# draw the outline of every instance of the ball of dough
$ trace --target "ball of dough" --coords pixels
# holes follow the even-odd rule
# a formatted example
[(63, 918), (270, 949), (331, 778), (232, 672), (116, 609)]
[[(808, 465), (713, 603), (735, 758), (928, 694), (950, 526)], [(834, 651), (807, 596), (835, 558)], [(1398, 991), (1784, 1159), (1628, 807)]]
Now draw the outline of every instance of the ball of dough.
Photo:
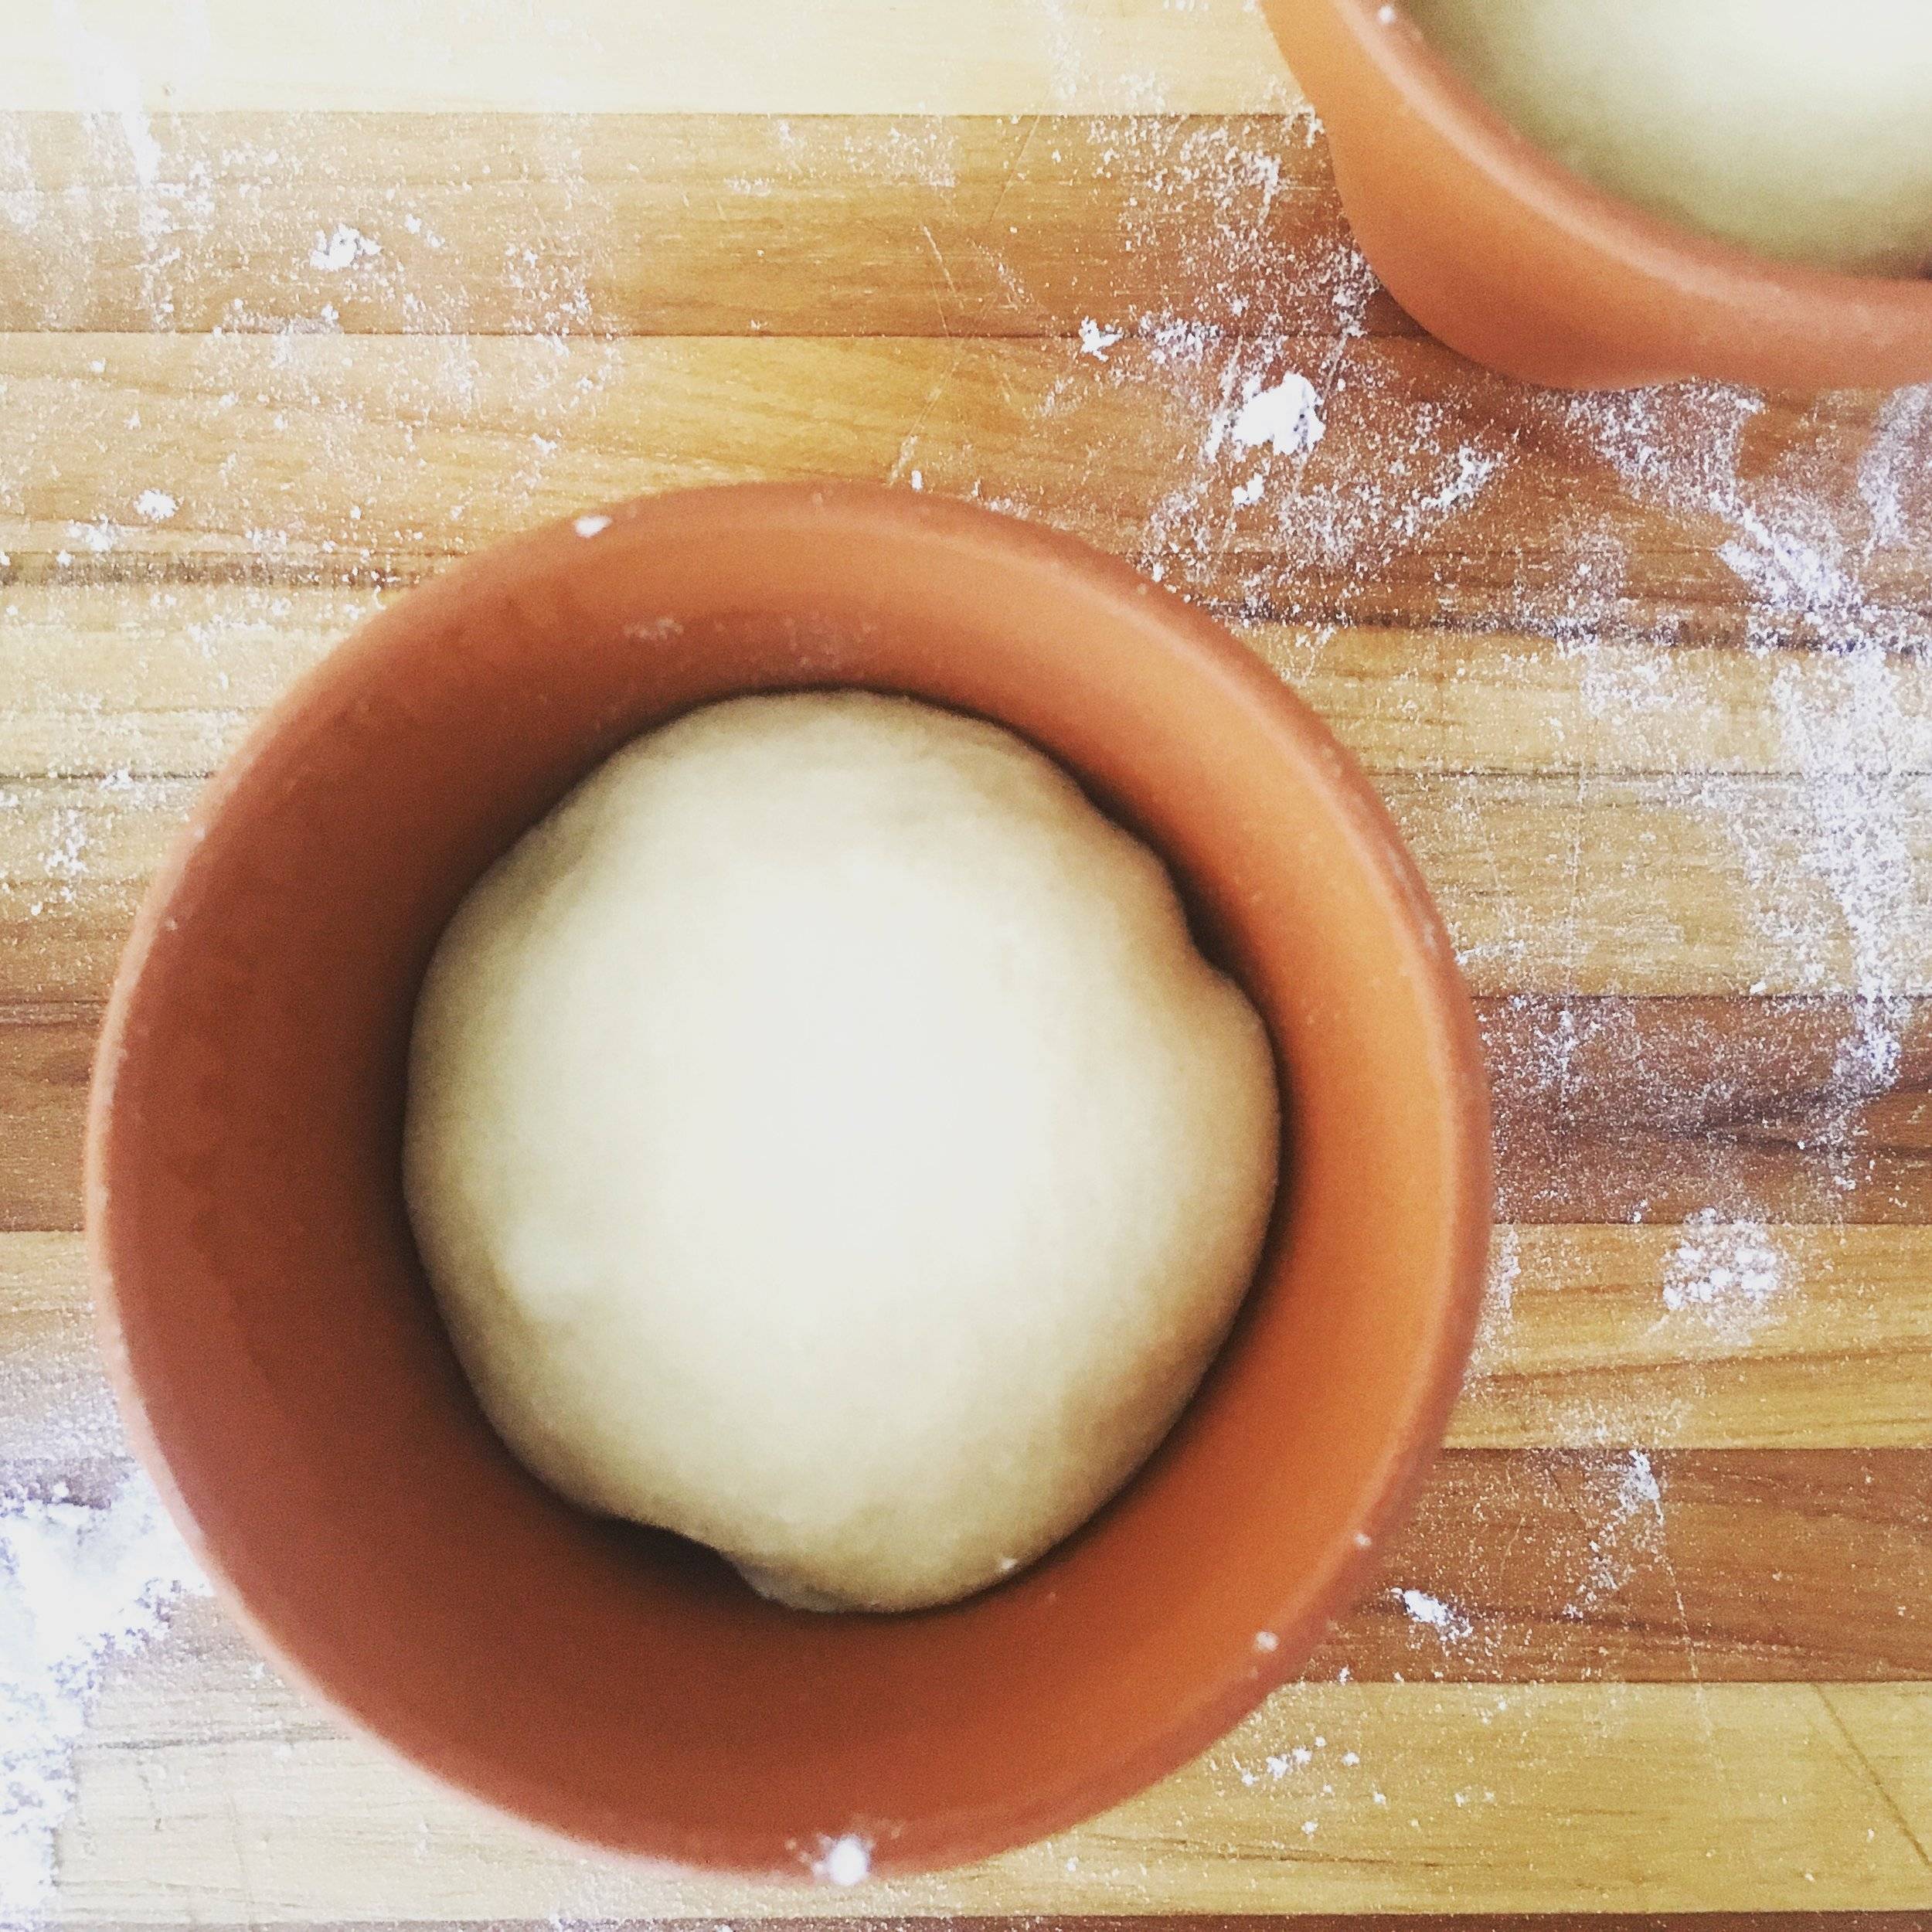
[(1003, 730), (908, 699), (815, 692), (719, 702), (643, 737), (609, 760), (495, 866), (459, 909), (430, 966), (414, 1025), (406, 1131), (405, 1191), (422, 1256), (461, 1359), (494, 1426), (529, 1468), (580, 1503), (712, 1544), (768, 1595), (810, 1607), (904, 1608), (949, 1602), (999, 1580), (1068, 1535), (1118, 1488), (1161, 1440), (1206, 1369), (1241, 1301), (1263, 1240), (1277, 1172), (1277, 1093), (1265, 1029), (1243, 994), (1199, 956), (1164, 868), (1048, 760)]
[(1404, 0), (1414, 19), (1500, 112), (1561, 161), (1606, 189), (1666, 217), (1774, 257), (1870, 274), (1917, 274), (1932, 268), (1932, 7), (1922, 0)]

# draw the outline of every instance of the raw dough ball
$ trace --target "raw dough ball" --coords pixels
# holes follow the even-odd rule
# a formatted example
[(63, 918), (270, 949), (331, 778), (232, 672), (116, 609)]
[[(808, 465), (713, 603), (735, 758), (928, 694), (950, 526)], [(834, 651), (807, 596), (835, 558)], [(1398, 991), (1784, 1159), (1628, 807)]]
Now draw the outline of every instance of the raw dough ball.
[(1658, 214), (1774, 257), (1865, 273), (1916, 274), (1932, 267), (1932, 5), (1919, 0), (1406, 0), (1409, 13), (1478, 89), (1525, 133), (1583, 175)]
[(505, 856), (464, 902), (437, 950), (416, 1016), (406, 1142), (406, 1192), (423, 1259), (464, 1364), (495, 1427), (531, 1469), (580, 1502), (713, 1544), (770, 1595), (815, 1607), (906, 1608), (952, 1600), (998, 1580), (1070, 1533), (1119, 1487), (1165, 1434), (1223, 1337), (1257, 1263), (1277, 1175), (1277, 1096), (1267, 1039), (1247, 998), (1197, 954), (1165, 869), (1047, 760), (1001, 729), (906, 700), (849, 693), (744, 698), (700, 710), (621, 751)]

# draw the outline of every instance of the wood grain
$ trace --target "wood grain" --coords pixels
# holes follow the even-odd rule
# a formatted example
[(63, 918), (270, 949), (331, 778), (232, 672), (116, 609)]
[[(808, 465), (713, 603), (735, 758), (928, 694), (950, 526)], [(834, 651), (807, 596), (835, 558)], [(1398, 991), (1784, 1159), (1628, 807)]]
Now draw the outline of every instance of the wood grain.
[[(1914, 1913), (1880, 1911), (1591, 1913), (1589, 1932), (1923, 1932), (1923, 1916)], [(1078, 1917), (1083, 1932), (1281, 1932), (1279, 1915), (1254, 1913), (1082, 1913)], [(1471, 1919), (1460, 1913), (1294, 1913), (1293, 1932), (1474, 1932)], [(957, 1920), (914, 1913), (895, 1913), (889, 1917), (760, 1917), (761, 1932), (940, 1932)], [(390, 1919), (315, 1926), (315, 1932), (471, 1932), (474, 1921)], [(599, 1932), (713, 1932), (716, 1920), (654, 1917), (648, 1920), (615, 1917), (599, 1921)], [(1551, 1919), (1543, 1913), (1486, 1913), (1480, 1921), (1481, 1932), (1553, 1932)], [(974, 1914), (973, 1932), (1040, 1932), (1038, 1915), (1020, 1917)], [(121, 1932), (158, 1932), (158, 1927), (123, 1922)], [(49, 1921), (49, 1932), (60, 1932), (60, 1921)]]
[[(1519, 631), (1325, 627), (1233, 620), (1252, 648), (1299, 691), (1375, 774), (1573, 774), (1673, 779), (1689, 794), (1702, 776), (1776, 776), (1857, 783), (1872, 763), (1872, 746), (1850, 727), (1819, 743), (1791, 730), (1787, 719), (1855, 709), (1858, 696), (1842, 655), (1792, 649), (1752, 651), (1681, 642), (1662, 654), (1652, 645), (1611, 638), (1589, 648)], [(143, 548), (125, 528), (116, 528), (114, 573), (79, 538), (68, 566), (41, 580), (6, 584), (3, 653), (9, 702), (0, 717), (0, 777), (199, 777), (210, 773), (250, 719), (394, 590), (345, 582), (306, 586), (233, 579), (228, 554)], [(1932, 665), (1921, 654), (1886, 665), (1885, 692), (1893, 735), (1883, 747), (1887, 774), (1898, 778), (1932, 774)], [(363, 569), (352, 556), (342, 570), (352, 580)]]
[[(0, 1141), (0, 1227), (22, 1233), (78, 1229), (81, 1220), (80, 1163), (87, 1087), (100, 1012), (92, 1005), (74, 1010), (48, 1009), (0, 1016), (0, 1110), (8, 1128)], [(77, 1296), (83, 1292), (77, 1250), (69, 1267), (68, 1291)]]
[[(1880, 1911), (1839, 1913), (1614, 1913), (1590, 1915), (1590, 1932), (1923, 1932), (1923, 1917), (1915, 1913)], [(1080, 1913), (1078, 1921), (1087, 1932), (1280, 1932), (1278, 1915), (1249, 1913)], [(1472, 1932), (1471, 1920), (1461, 1913), (1295, 1913), (1293, 1932)], [(925, 1932), (955, 1925), (956, 1920), (896, 1913), (888, 1917), (844, 1914), (835, 1918), (760, 1917), (761, 1932)], [(471, 1921), (390, 1919), (316, 1926), (314, 1932), (471, 1932)], [(600, 1932), (710, 1932), (716, 1920), (654, 1917), (648, 1920), (618, 1918), (600, 1920)], [(1552, 1932), (1551, 1920), (1543, 1913), (1491, 1913), (1481, 1919), (1481, 1932)], [(972, 1932), (1039, 1932), (1039, 1917), (975, 1914)], [(121, 1932), (157, 1932), (157, 1927), (123, 1922)], [(58, 1920), (49, 1922), (49, 1932), (60, 1932)]]
[(1478, 1013), (1493, 1090), (1501, 1213), (1522, 1222), (1682, 1220), (1702, 1213), (1775, 1221), (1852, 1221), (1920, 1224), (1932, 1216), (1932, 1009), (1916, 1001), (1891, 998), (1584, 997), (1524, 992), (1480, 1001)]
[(116, 1464), (124, 1453), (95, 1339), (79, 1237), (58, 1234), (10, 1233), (0, 1236), (0, 1487), (16, 1493), (25, 1486), (38, 1493), (52, 1465), (61, 1465), (54, 1481), (73, 1479), (69, 1468), (80, 1458), (97, 1467), (104, 1450)]
[[(267, 332), (323, 318), (349, 333), (1075, 335), (1083, 319), (1168, 312), (1236, 334), (1338, 334), (1337, 294), (1360, 276), (1321, 146), (1305, 117), (1034, 114), (1016, 117), (604, 114), (515, 121), (492, 115), (171, 115), (154, 124), (152, 176), (133, 219), (125, 155), (86, 116), (0, 114), (0, 190), (18, 227), (17, 279), (0, 291), (0, 329)], [(1413, 332), (1393, 301), (1377, 297), (1363, 319), (1375, 331)]]
[[(760, 476), (838, 475), (910, 481), (1042, 517), (1158, 567), (1169, 583), (1250, 621), (1428, 629), (1591, 631), (1614, 624), (1661, 641), (1767, 645), (1903, 635), (1932, 616), (1932, 583), (1916, 549), (1896, 542), (1860, 549), (1855, 602), (1821, 634), (1815, 611), (1798, 607), (1753, 528), (1757, 497), (1677, 483), (1658, 496), (1642, 482), (1679, 454), (1727, 440), (1765, 493), (1788, 471), (1848, 550), (1872, 534), (1857, 478), (1884, 400), (1852, 394), (1751, 404), (1708, 400), (1649, 418), (1634, 404), (1580, 404), (1482, 377), (1426, 339), (1352, 339), (1342, 348), (1224, 340), (1183, 327), (1087, 355), (1077, 342), (961, 338), (229, 336), (18, 334), (0, 337), (0, 400), (27, 449), (57, 432), (65, 459), (55, 467), (0, 457), (0, 549), (25, 583), (142, 583), (161, 570), (287, 586), (392, 581), (532, 522), (643, 490)], [(1321, 379), (1327, 432), (1306, 455), (1242, 453), (1210, 427), (1244, 385), (1298, 369)], [(138, 509), (149, 490), (175, 505), (158, 525)], [(1234, 495), (1259, 476), (1255, 502)]]
[(1926, 1239), (1919, 1226), (1802, 1226), (1713, 1216), (1685, 1226), (1505, 1225), (1495, 1230), (1489, 1303), (1475, 1361), (1449, 1433), (1457, 1445), (1522, 1447), (1623, 1443), (1698, 1447), (1923, 1446), (1932, 1443), (1932, 1296), (1927, 1295)]
[(593, 111), (774, 114), (1275, 111), (1299, 100), (1271, 40), (1250, 0), (990, 0), (950, 15), (898, 0), (731, 1), (699, 10), (639, 9), (624, 0), (573, 0), (567, 10), (540, 9), (521, 0), (479, 11), (455, 0), (432, 0), (400, 12), (376, 0), (342, 0), (326, 8), (264, 8), (243, 0), (201, 0), (192, 11), (115, 3), (78, 12), (59, 6), (26, 15), (0, 78), (0, 107), (89, 108), (116, 115), (130, 100), (153, 112), (213, 109)]
[(1080, 1829), (981, 1867), (846, 1894), (607, 1866), (489, 1818), (322, 1723), (270, 1679), (256, 1677), (209, 1609), (186, 1617), (168, 1671), (128, 1672), (110, 1688), (80, 1755), (79, 1805), (61, 1840), (64, 1923), (118, 1926), (165, 1896), (181, 1923), (259, 1923), (396, 1917), (495, 1921), (704, 1916), (983, 1912), (1066, 1916), (1127, 1912), (1555, 1911), (1921, 1907), (1932, 1894), (1922, 1845), (1932, 1824), (1932, 1706), (1920, 1688), (1882, 1685), (1307, 1685), (1281, 1692), (1219, 1747), (1158, 1787)]
[(1932, 1458), (1922, 1451), (1656, 1452), (1583, 1449), (1553, 1454), (1463, 1451), (1442, 1458), (1410, 1523), (1386, 1555), (1377, 1587), (1338, 1627), (1308, 1667), (1311, 1678), (1347, 1672), (1357, 1681), (1750, 1682), (1932, 1679)]

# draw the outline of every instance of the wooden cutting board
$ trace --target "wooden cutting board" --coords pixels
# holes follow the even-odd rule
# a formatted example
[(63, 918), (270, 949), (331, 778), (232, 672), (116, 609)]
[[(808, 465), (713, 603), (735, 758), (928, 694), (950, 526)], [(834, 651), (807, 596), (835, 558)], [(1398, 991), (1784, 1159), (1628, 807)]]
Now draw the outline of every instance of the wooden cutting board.
[[(1743, 1913), (1726, 1925), (1932, 1910), (1932, 393), (1752, 396), (1705, 388), (1579, 401), (1488, 378), (1417, 334), (1352, 255), (1317, 126), (1241, 0), (413, 0), (60, 2), (9, 26), (0, 117), (0, 1485), (99, 1498), (123, 1468), (90, 1340), (79, 1240), (78, 1147), (90, 1042), (132, 908), (198, 786), (255, 711), (382, 598), (497, 536), (621, 494), (716, 479), (833, 473), (971, 496), (1082, 532), (1219, 612), (1328, 716), (1378, 778), (1439, 896), (1481, 1003), (1498, 1107), (1499, 1222), (1489, 1313), (1471, 1382), (1414, 1523), (1298, 1685), (1168, 1783), (1076, 1832), (971, 1871), (845, 1894), (684, 1878), (587, 1860), (437, 1791), (285, 1689), (206, 1601), (111, 1672), (80, 1745), (47, 1923), (77, 1927), (1020, 1916), (1056, 1926), (1132, 1915), (1293, 1914)], [(1303, 438), (1243, 446), (1242, 403), (1308, 383)]]

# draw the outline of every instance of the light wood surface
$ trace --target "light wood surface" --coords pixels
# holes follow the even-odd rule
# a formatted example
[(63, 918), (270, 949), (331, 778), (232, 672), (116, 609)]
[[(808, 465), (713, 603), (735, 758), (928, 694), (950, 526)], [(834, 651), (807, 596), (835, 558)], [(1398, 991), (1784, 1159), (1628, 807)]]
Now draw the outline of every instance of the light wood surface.
[(394, 1916), (400, 1900), (423, 1916), (466, 1921), (716, 1913), (732, 1920), (772, 1913), (1019, 1913), (1316, 1911), (1358, 1909), (1586, 1911), (1611, 1900), (1632, 1909), (1900, 1907), (1923, 1905), (1928, 1814), (1920, 1780), (1932, 1731), (1919, 1692), (1889, 1685), (1311, 1685), (1285, 1692), (1187, 1771), (1089, 1826), (971, 1870), (848, 1895), (609, 1867), (502, 1827), (373, 1756), (265, 1682), (201, 1615), (185, 1619), (175, 1670), (128, 1677), (105, 1699), (83, 1757), (80, 1806), (66, 1837), (63, 1899), (69, 1923), (112, 1926), (167, 1905), (175, 1921)]
[(439, 0), (397, 9), (383, 0), (342, 0), (326, 7), (250, 5), (248, 0), (60, 0), (26, 20), (0, 81), (0, 104), (29, 107), (87, 108), (134, 99), (151, 109), (498, 109), (518, 111), (1002, 114), (1041, 111), (1216, 112), (1277, 107), (1299, 98), (1250, 0), (981, 0), (973, 7), (939, 11), (913, 0), (739, 0), (689, 10), (614, 0), (573, 0), (565, 8), (531, 0)]
[[(1716, 1913), (1703, 1927), (1919, 1925), (1932, 1910), (1932, 398), (1673, 393), (1580, 402), (1489, 379), (1419, 335), (1353, 255), (1317, 128), (1244, 0), (831, 0), (681, 8), (605, 0), (345, 0), (313, 9), (223, 0), (53, 0), (9, 32), (0, 109), (0, 1485), (105, 1495), (124, 1455), (92, 1346), (78, 1234), (80, 1121), (99, 1008), (133, 909), (199, 784), (272, 697), (379, 602), (495, 536), (634, 491), (733, 478), (836, 474), (969, 495), (1080, 532), (1214, 609), (1318, 707), (1376, 777), (1438, 895), (1478, 999), (1496, 1096), (1499, 1223), (1489, 1309), (1469, 1384), (1417, 1515), (1298, 1686), (1176, 1778), (1074, 1834), (971, 1871), (853, 1894), (753, 1887), (606, 1865), (478, 1812), (306, 1705), (202, 1601), (111, 1675), (79, 1753), (52, 1926), (473, 1925), (1005, 1915), (1100, 1932), (1110, 1917), (1415, 1913), (1473, 1931), (1505, 1913)], [(1325, 433), (1310, 451), (1240, 449), (1227, 425), (1247, 390), (1295, 372), (1313, 384)]]

